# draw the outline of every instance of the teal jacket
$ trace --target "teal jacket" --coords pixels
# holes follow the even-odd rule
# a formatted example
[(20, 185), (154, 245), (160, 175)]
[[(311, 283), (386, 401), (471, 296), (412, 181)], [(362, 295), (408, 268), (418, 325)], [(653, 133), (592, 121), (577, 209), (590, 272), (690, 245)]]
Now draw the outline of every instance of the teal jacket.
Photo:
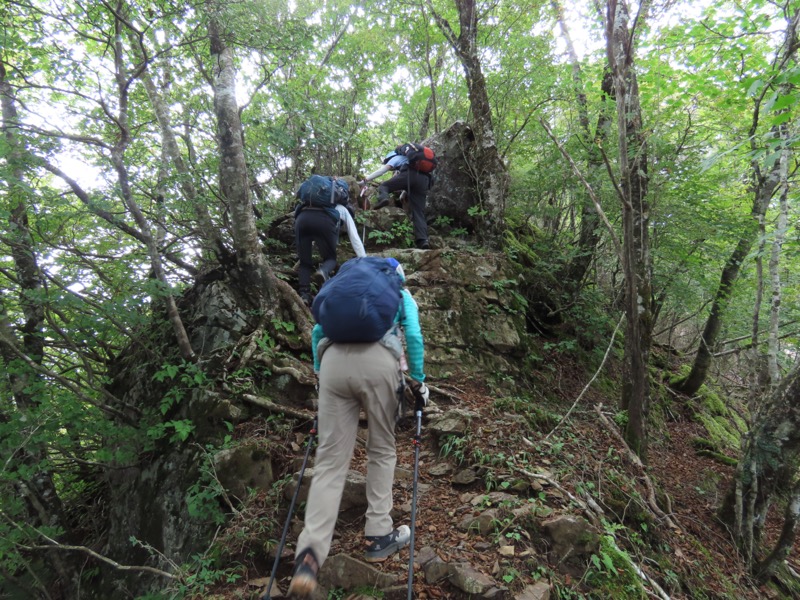
[[(395, 318), (395, 323), (402, 328), (405, 339), (410, 378), (420, 382), (425, 381), (424, 364), (424, 344), (419, 319), (419, 311), (415, 300), (407, 289), (402, 289), (402, 304)], [(321, 325), (316, 323), (312, 331), (312, 347), (315, 373), (319, 373), (321, 357), (330, 342), (325, 336)], [(383, 343), (393, 351), (394, 344), (385, 343), (387, 336), (393, 336), (398, 337), (397, 327), (393, 327), (379, 343)]]

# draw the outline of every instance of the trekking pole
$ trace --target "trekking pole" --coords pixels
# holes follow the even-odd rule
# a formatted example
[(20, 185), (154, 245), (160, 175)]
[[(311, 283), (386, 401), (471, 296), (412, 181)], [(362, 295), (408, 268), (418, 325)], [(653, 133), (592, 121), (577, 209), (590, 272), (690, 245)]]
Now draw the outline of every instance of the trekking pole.
[[(362, 209), (366, 211), (367, 209), (367, 202), (366, 193), (368, 186), (365, 182), (365, 185), (361, 188), (360, 197), (362, 205)], [(362, 232), (362, 243), (366, 246), (366, 220), (364, 220)]]
[(289, 507), (289, 512), (285, 523), (273, 566), (267, 590), (261, 600), (271, 600), (272, 596), (272, 586), (274, 582), (280, 559), (285, 543), (294, 509), (295, 504), (302, 484), (303, 475), (307, 465), (310, 453), (317, 431), (317, 418), (315, 415), (312, 426), (303, 462), (299, 473), (298, 482)]
[(410, 550), (407, 600), (412, 600), (413, 594), (414, 547), (415, 541), (415, 531), (418, 481), (419, 473), (419, 456), (421, 440), (421, 422), (423, 409), (425, 404), (421, 394), (417, 390), (412, 390), (415, 398), (416, 431), (413, 439), (414, 451), (414, 468), (412, 494), (410, 540), (409, 542)]

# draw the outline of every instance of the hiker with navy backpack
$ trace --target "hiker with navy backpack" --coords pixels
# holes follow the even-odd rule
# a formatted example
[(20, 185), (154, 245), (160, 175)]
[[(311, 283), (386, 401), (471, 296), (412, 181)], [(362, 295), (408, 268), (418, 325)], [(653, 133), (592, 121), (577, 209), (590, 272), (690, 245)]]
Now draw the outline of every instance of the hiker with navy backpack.
[(299, 262), (298, 277), (298, 291), (304, 303), (310, 307), (312, 301), (311, 288), (311, 277), (314, 269), (312, 244), (316, 244), (321, 260), (318, 271), (323, 283), (330, 277), (337, 264), (337, 249), (341, 228), (346, 229), (353, 250), (358, 257), (367, 256), (349, 207), (357, 201), (358, 190), (355, 179), (349, 178), (353, 184), (348, 184), (346, 180), (328, 176), (312, 175), (299, 188), (296, 195), (298, 202), (295, 209), (295, 239)]
[(379, 185), (377, 192), (377, 201), (373, 208), (377, 209), (388, 205), (390, 193), (407, 191), (414, 232), (415, 244), (417, 248), (430, 249), (425, 212), (427, 194), (433, 183), (432, 173), (438, 162), (432, 149), (420, 144), (407, 143), (401, 145), (387, 154), (383, 161), (383, 166), (365, 178), (364, 184), (390, 171), (395, 172), (391, 178)]
[(304, 527), (297, 540), (294, 573), (288, 591), (289, 595), (306, 596), (316, 591), (318, 571), (328, 557), (345, 483), (358, 433), (359, 415), (362, 408), (368, 420), (366, 494), (368, 504), (365, 527), (366, 546), (364, 559), (368, 562), (381, 562), (410, 543), (411, 531), (407, 524), (396, 528), (390, 515), (393, 504), (392, 492), (396, 460), (395, 424), (400, 413), (404, 383), (403, 369), (408, 368), (413, 392), (426, 404), (429, 393), (424, 381), (424, 345), (417, 304), (404, 285), (405, 279), (402, 267), (394, 258), (367, 257), (352, 259), (344, 263), (334, 277), (325, 283), (313, 302), (312, 310), (316, 323), (312, 331), (313, 367), (319, 378), (318, 421), (318, 448), (305, 513)]

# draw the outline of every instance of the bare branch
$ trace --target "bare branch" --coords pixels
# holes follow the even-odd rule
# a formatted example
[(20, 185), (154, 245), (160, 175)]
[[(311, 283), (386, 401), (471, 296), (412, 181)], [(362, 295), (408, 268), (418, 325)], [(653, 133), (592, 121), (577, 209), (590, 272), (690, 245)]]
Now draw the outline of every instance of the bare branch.
[(540, 116), (539, 122), (545, 130), (548, 135), (555, 144), (562, 155), (570, 164), (574, 173), (581, 181), (587, 190), (589, 195), (593, 202), (598, 213), (606, 226), (615, 247), (618, 258), (622, 261), (623, 259), (622, 246), (601, 205), (593, 189), (571, 157), (559, 142), (550, 128)]

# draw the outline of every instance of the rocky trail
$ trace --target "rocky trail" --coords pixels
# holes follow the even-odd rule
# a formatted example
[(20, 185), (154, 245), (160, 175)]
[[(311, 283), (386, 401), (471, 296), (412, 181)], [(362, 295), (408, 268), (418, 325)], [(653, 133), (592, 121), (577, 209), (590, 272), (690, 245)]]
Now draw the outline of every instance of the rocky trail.
[[(415, 545), (414, 597), (419, 599), (476, 597), (533, 600), (576, 597), (591, 580), (594, 598), (614, 598), (613, 592), (597, 595), (597, 581), (604, 578), (613, 584), (614, 576), (598, 558), (620, 564), (600, 540), (608, 537), (641, 572), (638, 584), (649, 597), (687, 599), (698, 597), (751, 599), (772, 597), (749, 580), (725, 531), (713, 515), (721, 494), (733, 474), (733, 468), (697, 453), (691, 439), (702, 436), (702, 428), (677, 414), (667, 424), (666, 441), (652, 449), (648, 475), (665, 499), (674, 528), (658, 522), (639, 499), (645, 494), (639, 474), (616, 438), (597, 417), (592, 406), (606, 399), (590, 390), (566, 422), (553, 431), (558, 419), (546, 406), (530, 407), (527, 412), (494, 397), (482, 380), (463, 374), (431, 385), (448, 394), (432, 394), (433, 405), (423, 416)], [(329, 559), (321, 570), (317, 598), (381, 597), (400, 600), (407, 597), (408, 547), (378, 566), (363, 562), (363, 505), (344, 499)], [(415, 419), (410, 414), (398, 423), (398, 464), (395, 485), (394, 524), (410, 524), (413, 475)], [(272, 561), (254, 560), (240, 584), (216, 589), (213, 599), (259, 598), (266, 592)], [(272, 597), (283, 597), (291, 575), (294, 542), (302, 524), (295, 515)], [(357, 445), (351, 470), (365, 473), (364, 443)], [(561, 377), (558, 384), (567, 407), (578, 394), (563, 382), (579, 379)], [(647, 555), (653, 545), (661, 549), (659, 558)], [(356, 498), (360, 494), (356, 475), (352, 490)], [(298, 468), (303, 452), (299, 448), (294, 459)], [(287, 501), (294, 489), (294, 482), (286, 488)]]

